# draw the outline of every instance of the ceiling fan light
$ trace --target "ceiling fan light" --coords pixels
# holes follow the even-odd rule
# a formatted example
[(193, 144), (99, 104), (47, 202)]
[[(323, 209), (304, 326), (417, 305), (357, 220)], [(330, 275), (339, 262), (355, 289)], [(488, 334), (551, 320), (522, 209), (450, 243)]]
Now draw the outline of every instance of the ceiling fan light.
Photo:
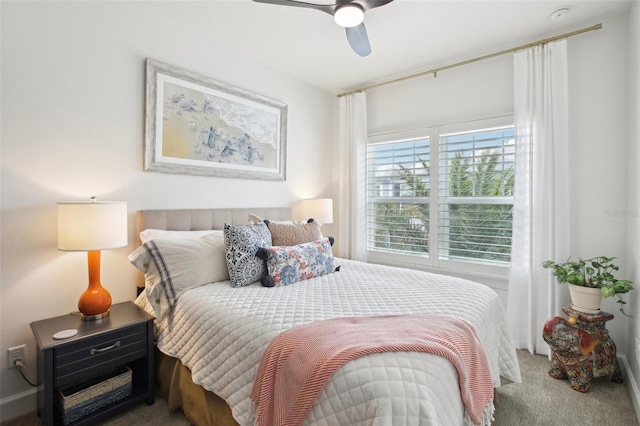
[(354, 4), (345, 4), (337, 9), (334, 14), (334, 19), (337, 24), (343, 27), (354, 27), (361, 24), (364, 18), (364, 12), (361, 6)]

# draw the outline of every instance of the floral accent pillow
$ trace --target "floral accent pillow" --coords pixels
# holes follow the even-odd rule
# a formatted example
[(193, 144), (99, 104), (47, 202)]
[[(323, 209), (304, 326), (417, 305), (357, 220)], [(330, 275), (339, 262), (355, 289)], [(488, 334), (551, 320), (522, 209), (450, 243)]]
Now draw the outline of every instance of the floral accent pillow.
[(266, 224), (262, 222), (251, 225), (224, 225), (224, 238), (226, 250), (226, 259), (231, 283), (232, 287), (239, 287), (251, 284), (260, 280), (265, 275), (266, 271), (263, 260), (255, 256), (258, 249), (271, 246), (271, 235)]
[(266, 260), (268, 275), (262, 278), (261, 282), (264, 287), (283, 286), (314, 277), (331, 273), (336, 270), (330, 242), (328, 237), (323, 239), (297, 245), (293, 246), (275, 246), (258, 249), (258, 256)]

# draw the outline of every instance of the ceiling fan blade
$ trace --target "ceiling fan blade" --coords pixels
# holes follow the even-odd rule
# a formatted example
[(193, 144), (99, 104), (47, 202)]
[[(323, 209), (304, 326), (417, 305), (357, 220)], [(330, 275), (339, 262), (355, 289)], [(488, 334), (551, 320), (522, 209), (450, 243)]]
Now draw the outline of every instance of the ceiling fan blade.
[(332, 15), (334, 14), (337, 8), (346, 4), (358, 4), (365, 11), (381, 6), (386, 5), (394, 0), (337, 0), (332, 4), (318, 4), (310, 2), (306, 2), (297, 0), (253, 0), (254, 2), (286, 6), (290, 6), (308, 8), (319, 10)]
[(354, 0), (350, 3), (355, 3), (360, 5), (366, 13), (367, 9), (368, 10), (385, 5), (393, 1), (394, 0)]
[(347, 27), (345, 28), (348, 41), (354, 51), (359, 55), (363, 57), (368, 55), (371, 53), (371, 49), (366, 30), (364, 23), (362, 23), (354, 27)]
[[(316, 9), (332, 15), (336, 9), (336, 5), (331, 4), (329, 5), (317, 4), (305, 2), (294, 0), (253, 0), (254, 2), (277, 5), (298, 7)], [(380, 0), (385, 1), (387, 0)]]

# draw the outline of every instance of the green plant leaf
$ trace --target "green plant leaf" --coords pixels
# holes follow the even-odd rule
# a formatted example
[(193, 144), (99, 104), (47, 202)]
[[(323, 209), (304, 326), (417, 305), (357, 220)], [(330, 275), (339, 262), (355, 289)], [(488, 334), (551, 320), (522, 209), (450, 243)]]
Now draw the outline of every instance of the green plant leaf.
[(622, 294), (626, 293), (634, 289), (630, 280), (618, 280), (612, 272), (620, 270), (618, 266), (612, 263), (615, 257), (598, 256), (588, 259), (577, 258), (579, 260), (572, 260), (570, 256), (565, 262), (559, 263), (549, 260), (542, 263), (543, 268), (553, 268), (553, 274), (557, 279), (560, 284), (567, 282), (576, 285), (585, 287), (600, 288), (604, 298), (608, 297), (617, 296), (617, 301), (620, 305), (620, 310), (624, 315), (628, 316), (623, 308), (626, 303), (622, 298)]

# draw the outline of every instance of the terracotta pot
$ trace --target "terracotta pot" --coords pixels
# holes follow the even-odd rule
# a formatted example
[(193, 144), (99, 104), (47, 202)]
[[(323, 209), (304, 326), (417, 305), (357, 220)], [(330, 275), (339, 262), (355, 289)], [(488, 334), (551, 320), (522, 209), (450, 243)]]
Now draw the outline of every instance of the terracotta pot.
[(600, 306), (602, 299), (602, 294), (600, 288), (593, 288), (578, 286), (572, 284), (568, 284), (573, 308), (580, 311), (588, 313), (598, 313), (600, 310)]

